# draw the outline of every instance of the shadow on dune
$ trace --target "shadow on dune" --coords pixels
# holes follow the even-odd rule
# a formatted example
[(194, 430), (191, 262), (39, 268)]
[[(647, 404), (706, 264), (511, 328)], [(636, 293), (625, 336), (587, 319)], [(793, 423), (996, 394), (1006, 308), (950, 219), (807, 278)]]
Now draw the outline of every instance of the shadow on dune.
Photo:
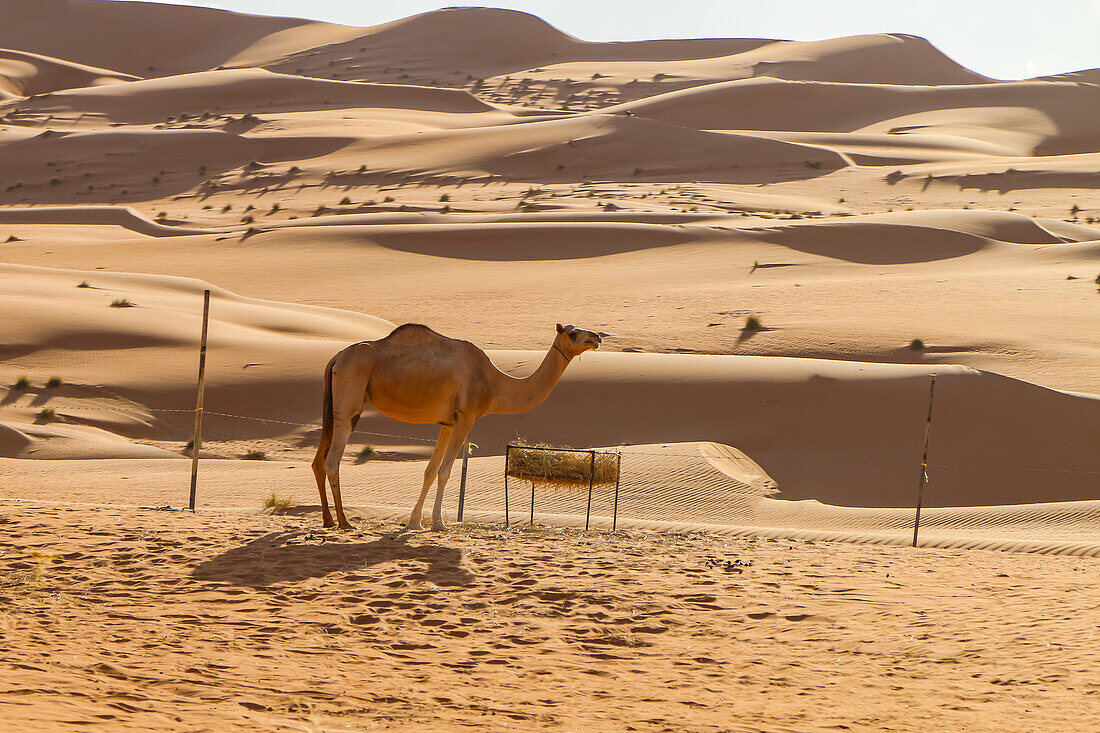
[(938, 176), (936, 180), (956, 183), (962, 190), (973, 189), (985, 192), (994, 191), (1004, 194), (1010, 191), (1033, 189), (1048, 189), (1079, 188), (1092, 189), (1100, 186), (1100, 173), (1081, 171), (1017, 171), (1011, 170), (1006, 172), (997, 172), (968, 174), (953, 176)]
[(475, 225), (407, 227), (374, 234), (371, 238), (379, 245), (397, 251), (457, 259), (485, 261), (525, 261), (578, 259), (614, 255), (681, 244), (701, 238), (698, 232), (658, 225), (631, 223), (535, 222), (518, 224), (507, 223)]
[(431, 545), (415, 545), (408, 542), (410, 535), (385, 536), (369, 542), (327, 542), (312, 544), (319, 537), (308, 531), (295, 530), (270, 533), (225, 552), (198, 565), (191, 574), (195, 579), (220, 581), (257, 588), (281, 582), (294, 582), (327, 576), (333, 573), (358, 570), (388, 563), (403, 563), (410, 560), (424, 563), (425, 569), (402, 570), (398, 575), (408, 580), (420, 580), (443, 586), (464, 586), (474, 581), (475, 576), (461, 565), (461, 549)]
[(824, 224), (802, 224), (749, 231), (763, 240), (805, 253), (862, 264), (907, 264), (950, 259), (976, 253), (990, 243), (986, 240), (972, 234), (936, 228), (870, 222), (846, 223), (829, 222)]

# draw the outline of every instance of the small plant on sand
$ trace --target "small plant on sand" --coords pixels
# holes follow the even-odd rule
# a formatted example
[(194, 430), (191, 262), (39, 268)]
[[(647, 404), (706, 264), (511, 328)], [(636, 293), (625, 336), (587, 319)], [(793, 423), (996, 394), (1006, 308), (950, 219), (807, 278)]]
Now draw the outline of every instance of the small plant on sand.
[(287, 496), (281, 496), (273, 492), (264, 501), (264, 507), (272, 510), (273, 513), (279, 513), (284, 512), (292, 507), (296, 506), (296, 501), (293, 497)]
[(758, 331), (763, 329), (763, 326), (759, 318), (755, 315), (748, 315), (746, 318), (743, 330), (748, 331)]
[(156, 218), (161, 220), (166, 219), (168, 215), (166, 211), (162, 211), (157, 214)]
[(278, 212), (281, 208), (281, 207), (279, 203), (275, 203), (271, 205), (270, 213), (274, 213)]
[(154, 184), (158, 184), (162, 181), (161, 180), (159, 176), (154, 176), (152, 179), (152, 183)]
[(75, 287), (82, 288), (91, 288), (90, 284), (85, 280), (86, 281), (82, 281)]
[(447, 194), (442, 194), (439, 199), (440, 202), (446, 202), (450, 201), (450, 196)]
[(242, 223), (249, 224), (253, 223), (254, 219), (255, 218), (251, 215), (247, 215), (243, 217), (242, 218)]
[(36, 566), (33, 578), (33, 581), (36, 585), (41, 583), (48, 567), (53, 564), (62, 560), (60, 556), (44, 552), (33, 552), (29, 555), (36, 562)]
[(249, 450), (243, 457), (243, 459), (248, 460), (266, 460), (267, 457), (265, 452), (261, 450)]
[(30, 382), (29, 378), (25, 376), (20, 376), (11, 387), (15, 390), (22, 391), (28, 389), (30, 386)]
[(908, 347), (911, 351), (920, 351), (924, 350), (925, 346), (924, 342), (918, 338), (913, 338)]
[(1070, 215), (1074, 217), (1081, 211), (1080, 207), (1075, 204), (1070, 208)]
[(54, 419), (56, 416), (55, 409), (47, 407), (42, 409), (37, 415), (37, 420), (44, 422), (48, 422)]
[(232, 207), (230, 204), (226, 204), (222, 209), (222, 213), (226, 213), (232, 209)]
[(358, 457), (363, 460), (367, 460), (374, 457), (376, 453), (376, 450), (374, 446), (367, 444), (362, 447), (359, 452)]
[(48, 379), (45, 386), (48, 388), (55, 388), (60, 387), (63, 381), (60, 377), (54, 376)]
[(125, 298), (113, 300), (109, 307), (116, 308), (126, 308), (135, 307), (132, 302)]
[(350, 197), (344, 196), (339, 203), (339, 205), (351, 205), (352, 203)]

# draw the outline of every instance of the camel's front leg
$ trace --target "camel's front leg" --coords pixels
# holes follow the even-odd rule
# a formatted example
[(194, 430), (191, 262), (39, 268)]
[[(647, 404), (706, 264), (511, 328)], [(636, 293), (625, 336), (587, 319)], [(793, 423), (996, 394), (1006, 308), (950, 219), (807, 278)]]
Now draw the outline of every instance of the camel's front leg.
[(445, 486), (449, 478), (454, 462), (472, 427), (474, 420), (459, 416), (451, 436), (449, 445), (440, 465), (438, 473), (438, 482), (432, 517), (432, 531), (440, 531), (446, 528), (442, 519), (442, 506)]
[(424, 503), (431, 485), (435, 480), (438, 474), (439, 467), (450, 443), (453, 427), (445, 425), (441, 429), (434, 451), (425, 470), (422, 490), (411, 514), (407, 529), (412, 530), (423, 530), (421, 519)]

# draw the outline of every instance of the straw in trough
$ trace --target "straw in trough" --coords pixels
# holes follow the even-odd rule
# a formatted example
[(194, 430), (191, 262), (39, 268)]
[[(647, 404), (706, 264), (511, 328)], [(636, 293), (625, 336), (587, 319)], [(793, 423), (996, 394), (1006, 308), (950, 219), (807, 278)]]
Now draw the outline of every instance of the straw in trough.
[[(569, 451), (544, 444), (513, 446), (509, 453), (506, 471), (509, 476), (528, 481), (534, 484), (567, 490), (588, 487), (593, 467), (592, 453)], [(619, 477), (619, 458), (617, 453), (596, 451), (595, 458), (593, 484), (615, 484)]]

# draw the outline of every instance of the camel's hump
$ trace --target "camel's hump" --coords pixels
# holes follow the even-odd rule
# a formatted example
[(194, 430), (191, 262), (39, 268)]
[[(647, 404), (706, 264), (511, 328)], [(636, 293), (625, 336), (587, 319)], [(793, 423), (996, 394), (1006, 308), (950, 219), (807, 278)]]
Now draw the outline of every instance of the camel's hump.
[(413, 323), (406, 323), (396, 328), (382, 340), (387, 341), (407, 343), (411, 344), (420, 343), (436, 343), (453, 340), (438, 333), (425, 325)]

